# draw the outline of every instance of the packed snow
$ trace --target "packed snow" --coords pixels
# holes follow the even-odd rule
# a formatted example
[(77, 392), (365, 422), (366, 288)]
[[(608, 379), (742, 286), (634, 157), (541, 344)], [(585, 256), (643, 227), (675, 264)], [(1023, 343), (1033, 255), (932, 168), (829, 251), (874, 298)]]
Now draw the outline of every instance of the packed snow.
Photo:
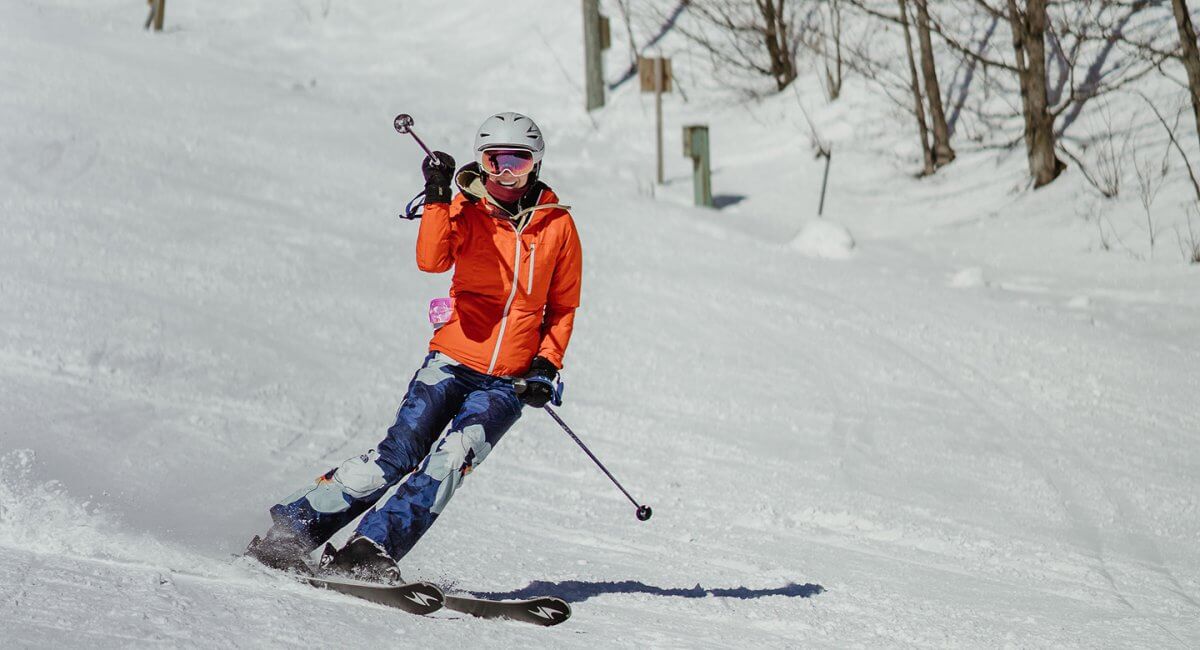
[[(667, 183), (653, 186), (653, 102), (626, 82), (589, 116), (583, 109), (578, 2), (168, 1), (165, 33), (142, 32), (145, 4), (120, 0), (10, 0), (0, 4), (0, 594), (0, 636), (5, 647), (506, 647), (1095, 646), (1198, 647), (1200, 634), (1200, 267), (1138, 247), (1133, 200), (1101, 202), (1073, 172), (1043, 190), (1028, 190), (1021, 151), (967, 150), (935, 177), (916, 180), (912, 136), (861, 81), (828, 106), (812, 73), (791, 91), (756, 102), (730, 97), (680, 42), (662, 41), (689, 96), (666, 96)], [(402, 567), (405, 576), (492, 598), (554, 593), (573, 603), (573, 619), (549, 629), (438, 613), (426, 619), (303, 585), (232, 556), (269, 525), (267, 508), (299, 485), (378, 442), (427, 348), (427, 301), (445, 294), (450, 276), (419, 273), (412, 259), (417, 225), (395, 218), (420, 185), (420, 150), (391, 129), (395, 113), (410, 112), (423, 139), (465, 161), (476, 125), (495, 110), (521, 110), (538, 120), (549, 142), (542, 176), (572, 208), (585, 251), (584, 295), (567, 361), (564, 418), (655, 516), (646, 523), (548, 417), (530, 410), (471, 479)], [(691, 161), (675, 155), (681, 125), (710, 123), (718, 210), (691, 207)], [(834, 151), (824, 217), (815, 219), (824, 161), (814, 159), (802, 107)], [(618, 38), (606, 61), (611, 81), (629, 60)], [(1184, 201), (1183, 186), (1171, 186), (1161, 204)], [(1125, 250), (1108, 245), (1113, 227), (1124, 233)]]
[(816, 219), (809, 221), (802, 227), (792, 243), (794, 248), (811, 257), (831, 259), (846, 259), (852, 255), (855, 244), (853, 237), (845, 227), (825, 220)]

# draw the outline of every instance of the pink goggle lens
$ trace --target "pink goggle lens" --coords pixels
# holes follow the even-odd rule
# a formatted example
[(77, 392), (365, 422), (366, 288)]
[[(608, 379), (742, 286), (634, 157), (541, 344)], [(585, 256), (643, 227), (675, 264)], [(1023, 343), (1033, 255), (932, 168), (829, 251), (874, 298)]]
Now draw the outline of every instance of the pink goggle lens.
[(506, 171), (515, 176), (520, 176), (528, 174), (532, 171), (535, 165), (531, 152), (522, 150), (496, 150), (485, 150), (482, 155), (481, 166), (486, 173), (493, 175), (499, 175)]

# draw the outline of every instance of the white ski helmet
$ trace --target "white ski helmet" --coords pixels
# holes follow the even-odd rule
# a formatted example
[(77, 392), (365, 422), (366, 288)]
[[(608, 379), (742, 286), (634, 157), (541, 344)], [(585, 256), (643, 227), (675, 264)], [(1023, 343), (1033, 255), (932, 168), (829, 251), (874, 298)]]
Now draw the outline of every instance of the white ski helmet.
[(534, 163), (539, 165), (546, 147), (540, 129), (530, 117), (514, 112), (503, 112), (491, 116), (480, 126), (475, 139), (475, 157), (477, 162), (482, 162), (482, 152), (487, 149), (500, 148), (508, 148), (528, 150), (532, 153)]

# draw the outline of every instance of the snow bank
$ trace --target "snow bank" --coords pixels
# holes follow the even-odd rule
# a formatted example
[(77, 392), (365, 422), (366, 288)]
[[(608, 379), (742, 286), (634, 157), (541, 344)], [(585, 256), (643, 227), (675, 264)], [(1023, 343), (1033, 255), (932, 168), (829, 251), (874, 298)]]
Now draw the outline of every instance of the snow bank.
[(793, 248), (810, 257), (828, 259), (848, 259), (853, 255), (856, 243), (852, 235), (844, 226), (827, 220), (811, 220), (805, 224), (791, 244)]
[(56, 480), (42, 481), (35, 479), (36, 453), (29, 449), (17, 449), (0, 456), (0, 545), (46, 554), (101, 558), (139, 562), (157, 561), (177, 568), (195, 566), (196, 558), (166, 545), (148, 535), (132, 535), (124, 533), (120, 522), (87, 500), (81, 500), (69, 494), (63, 484)]

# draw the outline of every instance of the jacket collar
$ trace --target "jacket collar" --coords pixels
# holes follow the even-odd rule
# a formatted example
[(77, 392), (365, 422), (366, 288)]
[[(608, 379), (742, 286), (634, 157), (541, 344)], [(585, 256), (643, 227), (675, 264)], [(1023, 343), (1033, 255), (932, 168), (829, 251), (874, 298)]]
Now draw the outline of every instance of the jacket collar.
[[(518, 204), (519, 210), (514, 215), (488, 193), (478, 163), (470, 163), (459, 170), (455, 177), (456, 183), (465, 197), (470, 201), (480, 207), (485, 213), (494, 218), (504, 218), (514, 223), (518, 229), (522, 229), (535, 218), (539, 217), (549, 208), (558, 208), (569, 211), (570, 206), (560, 204), (555, 193), (539, 179), (534, 186)], [(527, 207), (519, 207), (526, 202), (533, 203)], [(530, 195), (536, 198), (529, 199)]]

